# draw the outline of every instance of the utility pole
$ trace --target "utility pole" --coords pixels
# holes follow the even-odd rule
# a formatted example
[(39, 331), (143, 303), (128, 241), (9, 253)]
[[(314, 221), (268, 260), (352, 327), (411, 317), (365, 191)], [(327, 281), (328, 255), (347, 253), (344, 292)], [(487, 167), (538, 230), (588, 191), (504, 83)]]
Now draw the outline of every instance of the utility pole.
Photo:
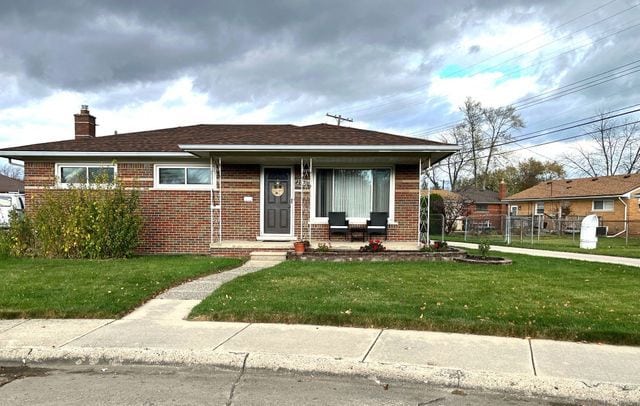
[(349, 118), (342, 117), (341, 115), (334, 115), (327, 113), (326, 116), (329, 117), (333, 118), (337, 120), (337, 125), (340, 126), (341, 122), (341, 121), (352, 122), (353, 122), (353, 119)]

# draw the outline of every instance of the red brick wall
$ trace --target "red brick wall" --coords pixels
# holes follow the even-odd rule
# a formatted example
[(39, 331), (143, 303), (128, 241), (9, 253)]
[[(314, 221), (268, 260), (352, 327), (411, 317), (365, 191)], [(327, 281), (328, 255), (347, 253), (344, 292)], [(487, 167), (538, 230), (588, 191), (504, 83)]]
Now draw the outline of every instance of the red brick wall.
[[(222, 163), (222, 220), (223, 240), (248, 240), (255, 241), (260, 232), (260, 165), (226, 165)], [(251, 197), (253, 202), (245, 202), (243, 197)]]
[[(144, 221), (139, 252), (144, 253), (208, 253), (210, 244), (210, 191), (153, 190), (153, 163), (119, 162), (117, 166), (118, 177), (125, 187), (138, 189), (140, 193), (141, 211)], [(260, 165), (227, 165), (223, 163), (222, 172), (222, 241), (235, 240), (255, 241), (260, 232)], [(418, 211), (417, 207), (418, 185), (417, 165), (398, 165), (395, 170), (395, 221), (398, 225), (389, 225), (389, 240), (410, 241), (417, 238)], [(27, 162), (25, 164), (25, 186), (27, 198), (27, 209), (34, 207), (43, 188), (54, 186), (54, 162)], [(295, 194), (294, 236), (300, 234), (300, 193)], [(311, 239), (326, 240), (328, 225), (313, 224)], [(309, 192), (304, 193), (305, 204), (303, 226), (307, 232)], [(218, 240), (218, 229), (214, 228), (214, 242)], [(252, 202), (245, 202), (244, 197), (252, 197)], [(218, 211), (214, 209), (214, 216), (218, 216)], [(298, 178), (299, 168), (295, 170)]]
[(391, 226), (389, 232), (389, 239), (400, 241), (417, 241), (418, 237), (418, 223), (419, 219), (418, 206), (419, 186), (418, 165), (397, 165), (395, 169), (395, 222), (398, 222), (397, 226)]

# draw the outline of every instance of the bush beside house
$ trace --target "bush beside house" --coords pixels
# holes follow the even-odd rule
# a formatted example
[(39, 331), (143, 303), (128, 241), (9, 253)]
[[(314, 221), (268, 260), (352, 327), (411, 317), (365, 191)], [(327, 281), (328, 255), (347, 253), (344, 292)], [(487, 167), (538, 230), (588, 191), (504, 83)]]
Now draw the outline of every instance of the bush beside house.
[(97, 187), (73, 187), (63, 190), (48, 189), (44, 191), (37, 206), (24, 215), (18, 216), (12, 220), (12, 225), (5, 237), (4, 250), (14, 256), (40, 256), (54, 258), (113, 258), (130, 256), (137, 246), (142, 222), (139, 207), (138, 192), (125, 190), (120, 184), (107, 183)]

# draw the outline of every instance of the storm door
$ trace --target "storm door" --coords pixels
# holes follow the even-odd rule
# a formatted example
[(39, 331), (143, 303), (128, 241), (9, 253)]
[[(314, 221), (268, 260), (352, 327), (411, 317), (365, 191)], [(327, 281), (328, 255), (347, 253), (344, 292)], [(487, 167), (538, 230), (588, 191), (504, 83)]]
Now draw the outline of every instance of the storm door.
[(291, 180), (291, 168), (264, 168), (264, 234), (282, 234), (287, 235), (291, 234)]

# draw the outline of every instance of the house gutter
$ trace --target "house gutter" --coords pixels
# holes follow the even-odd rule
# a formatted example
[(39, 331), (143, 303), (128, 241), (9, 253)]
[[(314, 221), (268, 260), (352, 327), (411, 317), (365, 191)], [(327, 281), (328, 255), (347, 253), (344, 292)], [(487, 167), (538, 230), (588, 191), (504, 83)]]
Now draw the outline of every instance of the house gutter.
[(266, 145), (244, 144), (233, 145), (225, 144), (183, 144), (177, 146), (185, 151), (212, 152), (298, 152), (302, 151), (307, 152), (409, 152), (413, 153), (418, 152), (457, 152), (461, 147), (457, 145)]
[(194, 158), (193, 154), (186, 152), (125, 152), (103, 151), (98, 152), (93, 151), (33, 151), (5, 150), (0, 152), (0, 156), (11, 158), (22, 157), (106, 157), (187, 157)]

